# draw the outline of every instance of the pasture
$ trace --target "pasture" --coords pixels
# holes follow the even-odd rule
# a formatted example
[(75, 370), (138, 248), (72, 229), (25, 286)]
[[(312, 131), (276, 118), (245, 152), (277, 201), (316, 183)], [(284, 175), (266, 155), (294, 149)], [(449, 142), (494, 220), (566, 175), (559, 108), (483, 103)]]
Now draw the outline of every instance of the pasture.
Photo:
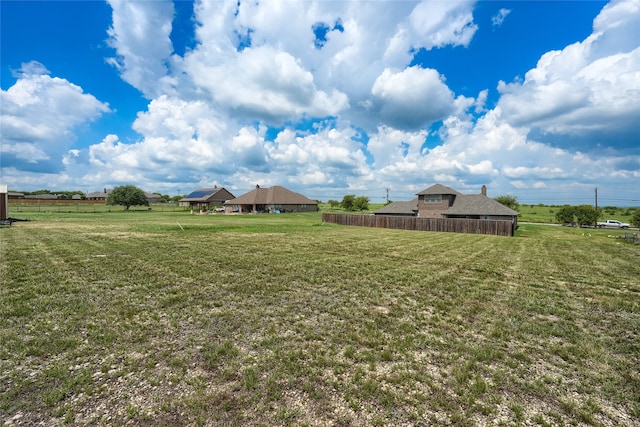
[(568, 425), (621, 426), (640, 425), (640, 247), (616, 238), (623, 232), (522, 224), (514, 237), (388, 230), (321, 224), (321, 214), (205, 215), (153, 211), (12, 214), (34, 220), (0, 229), (0, 421), (10, 425), (157, 425), (174, 426), (260, 425), (327, 426), (415, 425)]

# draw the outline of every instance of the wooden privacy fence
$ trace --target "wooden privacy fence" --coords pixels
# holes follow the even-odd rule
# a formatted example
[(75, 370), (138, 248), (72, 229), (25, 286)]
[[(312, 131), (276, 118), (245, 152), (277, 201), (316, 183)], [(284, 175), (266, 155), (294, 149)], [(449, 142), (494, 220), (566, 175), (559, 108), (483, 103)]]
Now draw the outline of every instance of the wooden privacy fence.
[(390, 216), (322, 213), (322, 222), (332, 223), (342, 225), (384, 228), (408, 230), (427, 231), (450, 232), (510, 236), (514, 236), (514, 225), (511, 221), (503, 220), (464, 219), (452, 218), (429, 218)]

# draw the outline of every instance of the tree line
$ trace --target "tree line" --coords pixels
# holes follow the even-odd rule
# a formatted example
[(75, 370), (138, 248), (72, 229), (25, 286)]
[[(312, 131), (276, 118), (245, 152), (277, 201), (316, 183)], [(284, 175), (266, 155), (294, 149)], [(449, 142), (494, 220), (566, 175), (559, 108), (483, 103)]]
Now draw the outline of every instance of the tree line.
[[(26, 195), (41, 195), (48, 194), (55, 195), (59, 199), (65, 200), (66, 199), (73, 199), (74, 196), (79, 195), (82, 199), (86, 199), (86, 194), (80, 190), (70, 191), (53, 191), (46, 189), (39, 189), (41, 190), (29, 191), (15, 191)], [(161, 201), (166, 202), (177, 202), (186, 195), (180, 195), (172, 196), (164, 194), (160, 194)]]
[(369, 205), (370, 199), (365, 196), (357, 196), (353, 194), (343, 196), (342, 201), (332, 200), (328, 200), (328, 204), (333, 208), (341, 208), (348, 211), (364, 211), (369, 209)]
[[(587, 226), (596, 226), (598, 219), (603, 218), (603, 212), (601, 209), (597, 209), (590, 205), (585, 205), (575, 206), (565, 205), (556, 212), (556, 219), (559, 223), (576, 225), (580, 227)], [(635, 227), (640, 227), (640, 210), (636, 209), (631, 220), (631, 225)]]
[(74, 191), (60, 191), (54, 192), (44, 189), (40, 189), (42, 190), (37, 190), (29, 192), (27, 191), (20, 191), (19, 193), (26, 195), (30, 195), (34, 196), (41, 195), (50, 195), (48, 194), (55, 195), (59, 199), (72, 199), (76, 195), (82, 196), (80, 197), (85, 199), (85, 194), (81, 191), (78, 190)]

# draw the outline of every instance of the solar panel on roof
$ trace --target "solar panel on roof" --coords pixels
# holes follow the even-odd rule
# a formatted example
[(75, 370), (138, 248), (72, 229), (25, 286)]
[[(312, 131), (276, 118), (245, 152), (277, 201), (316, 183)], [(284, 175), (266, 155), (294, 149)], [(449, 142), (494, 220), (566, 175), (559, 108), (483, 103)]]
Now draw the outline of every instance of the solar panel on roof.
[(201, 198), (211, 194), (211, 191), (194, 191), (187, 196), (187, 198)]

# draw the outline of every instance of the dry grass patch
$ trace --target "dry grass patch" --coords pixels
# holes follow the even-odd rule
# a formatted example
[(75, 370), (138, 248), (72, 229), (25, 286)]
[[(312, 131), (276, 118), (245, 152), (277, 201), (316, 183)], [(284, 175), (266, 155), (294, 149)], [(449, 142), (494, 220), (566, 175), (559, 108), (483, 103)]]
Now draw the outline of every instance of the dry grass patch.
[(62, 217), (50, 228), (33, 221), (2, 231), (0, 301), (0, 419), (14, 424), (143, 425), (477, 425), (632, 425), (640, 414), (639, 344), (640, 316), (640, 246), (619, 243), (596, 231), (589, 240), (575, 230), (523, 226), (515, 238), (351, 228), (320, 224), (320, 215), (198, 216), (144, 213)]

